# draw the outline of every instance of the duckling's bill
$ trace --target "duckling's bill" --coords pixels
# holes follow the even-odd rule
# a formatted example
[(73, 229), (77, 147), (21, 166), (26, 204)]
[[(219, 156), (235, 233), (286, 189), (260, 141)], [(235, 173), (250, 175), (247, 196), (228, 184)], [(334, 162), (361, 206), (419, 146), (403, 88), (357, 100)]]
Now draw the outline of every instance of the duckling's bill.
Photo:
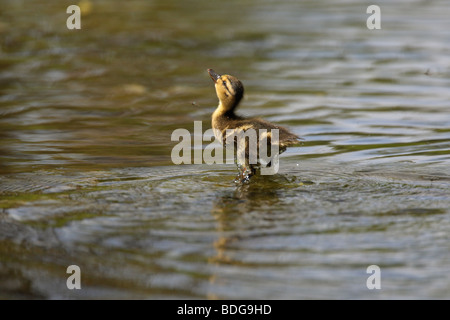
[(222, 76), (217, 73), (212, 69), (209, 69), (207, 70), (212, 80), (215, 82)]

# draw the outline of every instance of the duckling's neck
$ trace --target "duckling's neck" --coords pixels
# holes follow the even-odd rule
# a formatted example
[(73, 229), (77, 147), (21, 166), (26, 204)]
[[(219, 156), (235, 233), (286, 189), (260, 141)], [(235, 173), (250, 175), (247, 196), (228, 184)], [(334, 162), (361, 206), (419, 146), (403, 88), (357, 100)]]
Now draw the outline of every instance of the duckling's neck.
[(235, 115), (234, 111), (236, 107), (236, 105), (226, 105), (221, 100), (218, 106), (212, 115), (212, 128), (221, 130), (225, 129), (229, 120), (238, 119), (239, 119), (239, 117)]
[(233, 118), (235, 115), (234, 111), (237, 105), (235, 104), (229, 103), (225, 103), (222, 101), (220, 101), (218, 106), (214, 112), (215, 115), (216, 113), (216, 116), (224, 116)]

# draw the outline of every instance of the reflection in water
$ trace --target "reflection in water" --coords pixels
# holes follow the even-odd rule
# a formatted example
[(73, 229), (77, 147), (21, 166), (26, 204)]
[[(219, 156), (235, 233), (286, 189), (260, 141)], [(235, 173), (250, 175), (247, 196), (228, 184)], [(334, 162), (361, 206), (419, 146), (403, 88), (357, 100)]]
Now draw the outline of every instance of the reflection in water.
[(255, 176), (250, 183), (242, 184), (237, 185), (235, 190), (232, 192), (228, 192), (220, 197), (214, 205), (213, 213), (228, 214), (234, 214), (239, 213), (243, 214), (257, 210), (266, 207), (276, 205), (278, 201), (278, 193), (287, 187), (286, 183), (289, 183), (289, 179), (281, 175), (277, 175), (275, 176)]
[[(278, 194), (284, 189), (289, 187), (289, 183), (292, 183), (295, 178), (288, 178), (281, 175), (269, 176), (260, 176), (258, 175), (253, 177), (251, 183), (243, 184), (239, 183), (234, 190), (230, 190), (223, 193), (214, 203), (211, 211), (217, 222), (216, 230), (217, 232), (217, 238), (213, 244), (216, 254), (208, 259), (209, 264), (214, 266), (227, 265), (239, 265), (244, 263), (233, 257), (233, 250), (227, 249), (239, 247), (239, 241), (246, 237), (245, 232), (241, 234), (239, 230), (251, 229), (259, 224), (257, 220), (262, 219), (266, 220), (271, 219), (266, 215), (257, 212), (266, 212), (268, 208), (272, 208), (277, 207), (279, 200)], [(220, 287), (221, 283), (220, 274), (220, 268), (215, 268), (215, 270), (211, 275), (209, 280), (212, 285)], [(208, 299), (218, 299), (219, 297), (213, 293), (207, 293)], [(243, 220), (249, 224), (245, 226), (240, 226)], [(241, 218), (247, 215), (252, 215), (250, 219)], [(276, 211), (272, 213), (276, 216)]]
[(8, 294), (8, 299), (44, 299), (44, 296), (35, 295), (31, 294), (33, 285), (33, 281), (26, 276), (19, 270), (16, 268), (6, 268), (4, 269), (0, 268), (0, 290), (3, 294), (0, 297), (6, 298), (5, 292)]

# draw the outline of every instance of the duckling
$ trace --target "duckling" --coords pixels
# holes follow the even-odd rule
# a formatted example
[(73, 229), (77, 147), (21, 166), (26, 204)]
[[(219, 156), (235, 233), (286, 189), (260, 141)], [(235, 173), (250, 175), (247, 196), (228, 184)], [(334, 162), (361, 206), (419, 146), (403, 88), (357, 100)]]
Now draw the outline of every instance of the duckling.
[[(266, 141), (270, 150), (272, 142), (277, 144), (278, 150), (278, 154), (270, 154), (271, 160), (265, 166), (270, 167), (274, 158), (286, 150), (287, 147), (298, 143), (302, 138), (291, 132), (286, 128), (269, 122), (259, 118), (246, 118), (235, 114), (236, 109), (244, 95), (244, 87), (240, 80), (233, 76), (229, 75), (221, 75), (217, 73), (212, 69), (207, 69), (208, 73), (215, 84), (216, 93), (219, 100), (219, 105), (212, 115), (212, 127), (216, 137), (224, 146), (229, 135), (230, 130), (244, 132), (251, 128), (260, 133), (266, 133)], [(245, 157), (244, 161), (238, 161), (239, 175), (235, 182), (248, 182), (251, 176), (255, 175), (262, 162), (254, 163), (250, 163), (249, 158), (249, 147), (247, 142), (245, 148)], [(278, 129), (278, 141), (272, 138), (271, 133), (273, 129)], [(260, 149), (260, 140), (258, 140), (258, 153)]]

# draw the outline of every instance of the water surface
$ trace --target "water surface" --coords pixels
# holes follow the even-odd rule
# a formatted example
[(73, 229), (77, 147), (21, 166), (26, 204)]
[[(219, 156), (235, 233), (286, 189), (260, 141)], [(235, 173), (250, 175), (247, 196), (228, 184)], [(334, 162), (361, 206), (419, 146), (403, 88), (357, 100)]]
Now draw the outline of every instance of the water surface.
[[(450, 187), (450, 9), (446, 1), (377, 2), (381, 9), (381, 30), (366, 29), (368, 1), (191, 1), (187, 2), (149, 1), (99, 1), (82, 2), (82, 30), (66, 29), (68, 0), (57, 4), (28, 1), (4, 1), (0, 19), (0, 298), (16, 298), (75, 299), (173, 299), (186, 298), (215, 299), (450, 299)], [(280, 171), (276, 176), (257, 177), (248, 185), (236, 186), (233, 181), (237, 173), (235, 165), (173, 165), (170, 155), (176, 142), (171, 141), (172, 131), (183, 127), (193, 133), (194, 121), (202, 121), (204, 130), (210, 128), (210, 116), (218, 102), (206, 68), (238, 76), (247, 90), (239, 112), (282, 124), (304, 138), (302, 145), (289, 149), (281, 156)], [(82, 273), (82, 290), (67, 290), (67, 266), (78, 265)], [(366, 268), (377, 264), (381, 270), (381, 290), (368, 290)]]

